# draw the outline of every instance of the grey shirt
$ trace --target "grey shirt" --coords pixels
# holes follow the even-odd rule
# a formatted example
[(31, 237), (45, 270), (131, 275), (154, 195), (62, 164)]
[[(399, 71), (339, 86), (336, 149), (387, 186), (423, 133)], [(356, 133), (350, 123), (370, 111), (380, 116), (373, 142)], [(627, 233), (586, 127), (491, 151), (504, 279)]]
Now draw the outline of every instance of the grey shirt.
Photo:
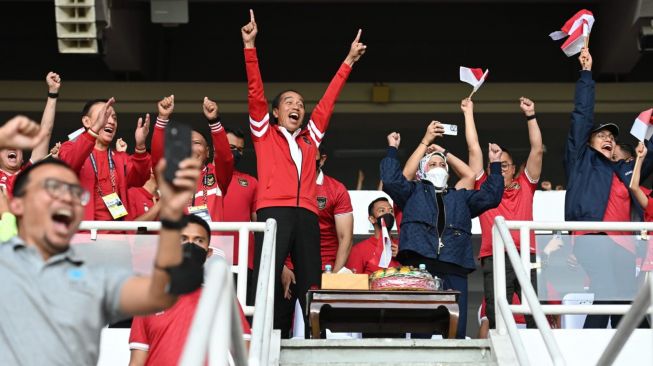
[(85, 265), (73, 247), (44, 261), (36, 247), (26, 246), (20, 238), (15, 237), (0, 245), (0, 365), (96, 365), (98, 357), (101, 331), (105, 325), (125, 317), (119, 310), (120, 290), (131, 273), (123, 268)]

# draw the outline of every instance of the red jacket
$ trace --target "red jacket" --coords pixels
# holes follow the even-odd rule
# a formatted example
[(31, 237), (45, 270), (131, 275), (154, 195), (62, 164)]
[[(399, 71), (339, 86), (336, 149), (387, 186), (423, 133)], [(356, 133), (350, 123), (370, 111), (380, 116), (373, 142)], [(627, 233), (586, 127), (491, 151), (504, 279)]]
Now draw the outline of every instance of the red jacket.
[(324, 95), (315, 108), (306, 127), (295, 132), (294, 137), (302, 153), (301, 176), (298, 176), (297, 168), (290, 154), (288, 142), (276, 124), (270, 125), (267, 101), (265, 97), (255, 47), (244, 50), (248, 83), (248, 91), (250, 122), (250, 128), (257, 158), (257, 171), (259, 179), (259, 188), (257, 194), (257, 210), (263, 208), (285, 206), (302, 207), (318, 214), (316, 199), (316, 175), (315, 156), (328, 125), (336, 100), (350, 73), (352, 67), (343, 63), (329, 85)]
[[(204, 192), (206, 189), (206, 204), (211, 217), (211, 221), (218, 222), (224, 221), (224, 215), (223, 198), (225, 195), (233, 174), (233, 156), (231, 152), (226, 134), (220, 122), (209, 124), (214, 152), (214, 162), (206, 165), (202, 170), (202, 174), (197, 183), (197, 191), (195, 195), (195, 206), (205, 205)], [(157, 118), (152, 138), (152, 162), (154, 167), (162, 157), (164, 153), (165, 133), (165, 128), (168, 122)]]
[[(70, 166), (78, 175), (82, 186), (90, 192), (90, 202), (85, 206), (84, 215), (84, 220), (94, 220), (96, 181), (95, 173), (89, 158), (94, 148), (96, 141), (94, 137), (87, 133), (84, 133), (74, 141), (68, 141), (61, 145), (59, 154), (59, 158)], [(129, 207), (128, 196), (127, 192), (130, 187), (138, 187), (143, 186), (150, 176), (151, 162), (150, 156), (147, 152), (130, 155), (124, 152), (117, 152), (112, 149), (112, 158), (116, 167), (117, 192), (125, 207)]]

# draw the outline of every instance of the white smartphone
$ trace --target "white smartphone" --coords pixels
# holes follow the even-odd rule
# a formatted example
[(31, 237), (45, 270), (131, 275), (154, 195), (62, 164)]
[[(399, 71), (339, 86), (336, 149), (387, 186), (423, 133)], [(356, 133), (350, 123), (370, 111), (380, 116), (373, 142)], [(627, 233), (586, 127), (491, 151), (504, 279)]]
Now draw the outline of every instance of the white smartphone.
[(457, 127), (457, 125), (447, 124), (441, 123), (441, 125), (444, 129), (444, 135), (450, 135), (457, 136), (458, 132)]

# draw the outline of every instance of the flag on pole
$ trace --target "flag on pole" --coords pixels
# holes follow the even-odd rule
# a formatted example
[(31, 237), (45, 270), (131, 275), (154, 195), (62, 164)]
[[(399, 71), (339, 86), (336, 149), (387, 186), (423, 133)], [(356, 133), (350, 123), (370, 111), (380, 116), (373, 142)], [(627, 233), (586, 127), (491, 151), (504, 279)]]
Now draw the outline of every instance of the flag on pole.
[(485, 70), (485, 72), (479, 68), (469, 68), (461, 66), (459, 72), (460, 76), (460, 80), (469, 84), (473, 86), (472, 94), (476, 92), (485, 81), (490, 70)]
[(649, 140), (653, 134), (653, 120), (652, 116), (653, 112), (653, 108), (645, 111), (641, 112), (634, 122), (632, 127), (630, 133), (640, 141)]
[(86, 131), (87, 130), (83, 127), (81, 127), (81, 128), (73, 132), (68, 135), (68, 140), (71, 141), (75, 141), (80, 135)]
[(378, 266), (382, 268), (388, 268), (392, 258), (392, 250), (391, 246), (392, 244), (387, 227), (383, 218), (381, 220), (382, 230), (382, 234), (383, 250), (380, 257)]
[(579, 11), (564, 24), (560, 31), (552, 32), (549, 36), (555, 41), (568, 37), (561, 46), (561, 48), (566, 55), (570, 57), (580, 52), (582, 48), (586, 45), (588, 39), (595, 20), (591, 11), (584, 9)]

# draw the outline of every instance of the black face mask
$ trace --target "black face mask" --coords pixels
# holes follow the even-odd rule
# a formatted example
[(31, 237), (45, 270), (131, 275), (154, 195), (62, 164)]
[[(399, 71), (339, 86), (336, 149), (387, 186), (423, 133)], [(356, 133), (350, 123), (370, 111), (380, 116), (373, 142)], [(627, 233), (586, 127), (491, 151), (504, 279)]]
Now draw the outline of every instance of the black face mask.
[(235, 149), (234, 149), (232, 150), (231, 151), (233, 156), (234, 162), (234, 167), (236, 167), (239, 163), (240, 162), (243, 155), (241, 152)]
[(320, 160), (316, 160), (316, 172), (319, 174), (321, 168), (320, 164)]
[(383, 215), (376, 218), (376, 223), (380, 229), (381, 228), (382, 228), (381, 220), (382, 218), (385, 222), (387, 230), (390, 231), (394, 227), (394, 223), (395, 219), (394, 215), (390, 213), (387, 213)]
[(205, 263), (208, 253), (208, 251), (197, 245), (191, 242), (187, 242), (182, 244), (182, 249), (183, 257), (188, 259), (194, 262), (202, 265)]

